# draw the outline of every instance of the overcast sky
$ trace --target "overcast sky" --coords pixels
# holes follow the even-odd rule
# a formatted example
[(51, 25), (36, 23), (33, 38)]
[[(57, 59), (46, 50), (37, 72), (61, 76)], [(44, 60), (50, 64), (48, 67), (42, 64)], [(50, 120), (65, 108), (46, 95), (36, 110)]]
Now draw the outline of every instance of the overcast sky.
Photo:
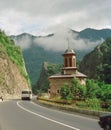
[(107, 28), (111, 28), (111, 0), (0, 0), (0, 28), (10, 35), (14, 34), (15, 35), (25, 32), (30, 33), (36, 35), (44, 35), (47, 33), (49, 33), (60, 26), (62, 26), (73, 29), (73, 30), (80, 31), (86, 28), (93, 28), (98, 29)]

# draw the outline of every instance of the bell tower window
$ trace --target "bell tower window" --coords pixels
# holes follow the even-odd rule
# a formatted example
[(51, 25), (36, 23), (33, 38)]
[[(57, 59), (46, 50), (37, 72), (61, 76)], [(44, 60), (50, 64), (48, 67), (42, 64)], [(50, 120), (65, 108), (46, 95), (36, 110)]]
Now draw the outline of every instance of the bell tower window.
[(67, 58), (65, 58), (65, 62), (64, 66), (67, 67), (68, 67), (68, 63), (67, 60), (68, 62)]
[(69, 67), (72, 67), (72, 58), (69, 58)]

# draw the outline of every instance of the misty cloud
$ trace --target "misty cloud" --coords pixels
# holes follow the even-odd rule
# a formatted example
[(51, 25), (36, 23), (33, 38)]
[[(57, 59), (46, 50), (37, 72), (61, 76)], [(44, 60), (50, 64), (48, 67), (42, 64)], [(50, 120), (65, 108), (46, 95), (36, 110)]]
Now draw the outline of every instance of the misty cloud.
[(67, 49), (68, 47), (68, 43), (70, 47), (71, 48), (75, 50), (93, 50), (94, 48), (94, 47), (103, 42), (103, 39), (100, 40), (95, 42), (91, 42), (91, 41), (87, 39), (83, 39), (79, 38), (78, 32), (77, 34), (75, 31), (75, 33), (71, 31), (71, 30), (67, 28), (59, 27), (59, 29), (56, 29), (56, 31), (53, 36), (47, 37), (40, 37), (35, 40), (35, 43), (40, 46), (47, 50), (58, 51), (63, 51)]
[(15, 44), (19, 45), (22, 49), (23, 50), (30, 48), (30, 47), (32, 43), (32, 39), (30, 39), (28, 35), (25, 35), (23, 36), (19, 39), (20, 38), (16, 39), (16, 37), (14, 38), (13, 39), (15, 43)]

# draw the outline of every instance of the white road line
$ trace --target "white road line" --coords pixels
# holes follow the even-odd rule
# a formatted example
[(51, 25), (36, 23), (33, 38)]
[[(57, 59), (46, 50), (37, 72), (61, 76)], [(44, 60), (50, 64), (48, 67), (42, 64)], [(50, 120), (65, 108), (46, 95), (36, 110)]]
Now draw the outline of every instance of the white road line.
[(17, 106), (26, 111), (37, 116), (41, 117), (42, 118), (50, 121), (61, 125), (64, 126), (65, 126), (74, 130), (80, 130), (80, 129), (66, 124), (60, 122), (49, 118), (44, 116), (31, 111), (25, 108), (19, 104), (20, 102), (21, 101), (17, 101)]

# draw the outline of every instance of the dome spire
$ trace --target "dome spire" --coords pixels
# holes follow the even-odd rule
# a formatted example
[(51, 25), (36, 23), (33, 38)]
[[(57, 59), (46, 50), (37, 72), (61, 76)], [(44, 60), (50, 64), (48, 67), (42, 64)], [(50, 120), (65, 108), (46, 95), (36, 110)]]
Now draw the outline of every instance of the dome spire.
[(70, 48), (69, 39), (68, 37), (67, 39), (66, 39), (68, 44), (68, 48), (66, 49), (65, 53), (74, 53), (75, 55), (75, 52)]
[(69, 42), (69, 38), (66, 39), (68, 43), (68, 48), (70, 48)]

